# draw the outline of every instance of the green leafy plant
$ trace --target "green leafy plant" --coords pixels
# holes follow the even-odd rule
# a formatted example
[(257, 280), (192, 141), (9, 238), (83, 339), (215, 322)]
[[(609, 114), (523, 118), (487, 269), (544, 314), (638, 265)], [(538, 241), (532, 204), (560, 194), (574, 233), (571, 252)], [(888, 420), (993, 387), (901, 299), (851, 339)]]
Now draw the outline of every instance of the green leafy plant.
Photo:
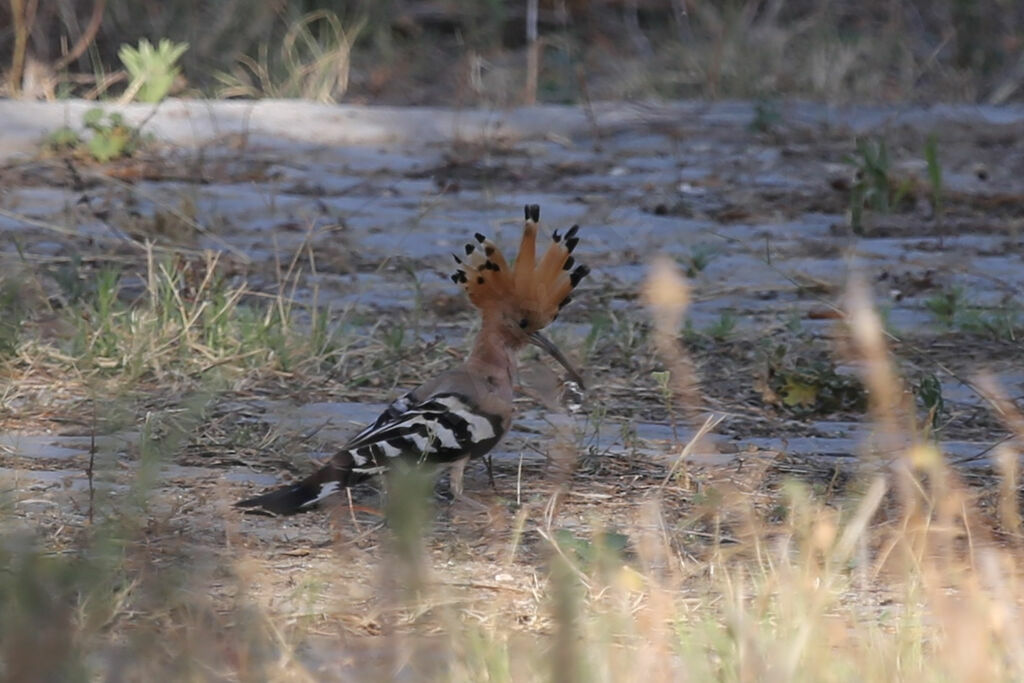
[(142, 38), (137, 48), (124, 44), (117, 53), (131, 80), (124, 97), (127, 101), (134, 99), (144, 102), (154, 103), (163, 100), (169, 92), (180, 72), (177, 62), (188, 49), (188, 43), (176, 43), (166, 39), (161, 39), (155, 48), (147, 39)]
[(140, 137), (138, 129), (127, 124), (123, 117), (120, 113), (115, 112), (108, 115), (100, 108), (93, 108), (86, 112), (83, 119), (84, 126), (93, 134), (85, 141), (85, 146), (90, 156), (101, 163), (130, 156), (138, 149)]
[(912, 180), (908, 178), (899, 183), (893, 176), (888, 145), (883, 138), (872, 140), (861, 138), (857, 140), (855, 153), (846, 157), (846, 162), (854, 166), (854, 181), (850, 190), (850, 219), (851, 227), (856, 234), (863, 230), (863, 211), (867, 209), (884, 214), (889, 213), (902, 203), (914, 186)]
[(83, 141), (79, 133), (69, 126), (64, 126), (54, 131), (47, 136), (44, 141), (44, 148), (50, 152), (59, 153), (75, 150)]
[(861, 412), (866, 408), (867, 395), (863, 386), (856, 376), (840, 373), (833, 360), (828, 356), (813, 352), (793, 353), (783, 345), (779, 345), (768, 352), (766, 379), (763, 389), (766, 400), (793, 414), (802, 415), (820, 415), (843, 411)]
[(136, 153), (146, 140), (138, 128), (129, 124), (120, 113), (114, 112), (108, 115), (102, 108), (96, 107), (85, 112), (82, 121), (84, 132), (80, 133), (69, 127), (63, 127), (50, 134), (43, 142), (43, 149), (47, 152), (55, 154), (69, 154), (82, 160), (92, 160), (103, 163), (131, 156)]

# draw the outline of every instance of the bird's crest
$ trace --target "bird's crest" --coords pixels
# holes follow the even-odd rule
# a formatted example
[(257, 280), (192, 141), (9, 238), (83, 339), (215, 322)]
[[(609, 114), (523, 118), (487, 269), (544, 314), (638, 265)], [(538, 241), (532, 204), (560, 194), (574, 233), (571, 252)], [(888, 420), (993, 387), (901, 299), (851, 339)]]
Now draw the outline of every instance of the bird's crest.
[(465, 256), (453, 255), (459, 266), (451, 279), (465, 288), (471, 302), (485, 314), (492, 311), (508, 310), (529, 312), (529, 331), (539, 330), (554, 320), (560, 310), (571, 300), (570, 293), (589, 272), (587, 265), (576, 265), (572, 253), (578, 242), (578, 225), (573, 225), (563, 236), (554, 230), (549, 246), (540, 259), (535, 258), (539, 216), (539, 205), (526, 205), (525, 210), (525, 224), (519, 250), (514, 265), (510, 266), (501, 251), (491, 240), (479, 233), (475, 234), (476, 243), (465, 244)]

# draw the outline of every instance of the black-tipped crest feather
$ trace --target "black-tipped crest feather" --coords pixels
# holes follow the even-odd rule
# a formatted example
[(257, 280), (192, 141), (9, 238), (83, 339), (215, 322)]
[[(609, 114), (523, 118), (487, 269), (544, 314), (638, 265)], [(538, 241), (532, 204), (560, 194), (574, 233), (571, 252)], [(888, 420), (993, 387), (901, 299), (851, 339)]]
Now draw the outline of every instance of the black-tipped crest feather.
[(571, 273), (570, 282), (573, 287), (577, 286), (580, 280), (590, 272), (588, 267), (584, 264), (581, 264)]
[(536, 254), (537, 226), (540, 214), (540, 205), (524, 205), (525, 222), (519, 252), (511, 266), (496, 245), (481, 233), (474, 233), (476, 244), (466, 244), (465, 273), (456, 280), (463, 284), (472, 303), (488, 315), (488, 311), (505, 311), (517, 321), (519, 312), (530, 312), (530, 329), (539, 330), (551, 323), (558, 312), (570, 300), (569, 293), (589, 271), (585, 266), (580, 266), (571, 254), (579, 242), (579, 225), (573, 225), (564, 235), (555, 230), (551, 233), (551, 240), (541, 255)]

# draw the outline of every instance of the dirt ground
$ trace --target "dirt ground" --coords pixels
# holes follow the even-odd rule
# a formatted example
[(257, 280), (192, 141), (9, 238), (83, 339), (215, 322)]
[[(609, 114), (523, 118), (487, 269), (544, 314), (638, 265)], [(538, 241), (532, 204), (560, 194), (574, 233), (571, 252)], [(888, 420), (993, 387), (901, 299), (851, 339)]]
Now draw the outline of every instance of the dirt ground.
[[(30, 271), (50, 302), (62, 294), (55, 273), (76, 258), (86, 273), (106, 262), (124, 268), (120, 298), (137, 300), (144, 285), (144, 241), (169, 246), (190, 258), (204, 249), (223, 250), (222, 272), (257, 293), (277, 294), (283, 265), (301, 253), (303, 272), (289, 298), (331, 306), (335, 321), (357, 340), (352, 359), (310, 371), (253, 371), (214, 391), (193, 377), (141, 379), (119, 397), (90, 397), (87, 381), (13, 363), (0, 399), (0, 474), (11, 526), (32, 531), (51, 550), (71, 549), (93, 521), (110, 516), (149, 477), (137, 559), (157, 574), (178, 576), (225, 610), (241, 593), (288, 629), (302, 627), (298, 656), (323, 675), (345, 678), (355, 665), (327, 647), (341, 636), (354, 649), (405, 623), (428, 623), (441, 603), (485, 620), (502, 618), (525, 634), (544, 633), (550, 618), (537, 598), (554, 534), (588, 539), (595, 529), (628, 530), (629, 549), (651, 525), (647, 504), (658, 500), (675, 549), (696, 567), (709, 534), (742, 535), (740, 523), (722, 525), (709, 490), (739, 490), (771, 518), (774, 495), (784, 477), (796, 477), (826, 496), (838, 495), (870, 443), (866, 401), (844, 323), (846, 283), (857, 272), (869, 283), (920, 424), (930, 423), (944, 454), (969, 479), (990, 471), (992, 449), (1010, 434), (978, 385), (980, 373), (991, 373), (1011, 400), (1023, 409), (1024, 117), (1012, 111), (872, 109), (829, 112), (813, 105), (732, 103), (645, 111), (615, 126), (595, 119), (545, 135), (543, 120), (521, 134), (329, 145), (256, 136), (188, 147), (156, 144), (132, 160), (95, 165), (48, 156), (11, 156), (0, 167), (0, 263), (7, 273)], [(483, 463), (468, 469), (467, 491), (485, 510), (449, 498), (443, 477), (425, 509), (423, 570), (436, 596), (420, 615), (395, 606), (391, 597), (402, 579), (386, 559), (399, 552), (378, 511), (386, 501), (375, 484), (353, 490), (353, 502), (287, 519), (241, 515), (230, 504), (269, 485), (307, 472), (397, 394), (459, 360), (473, 331), (472, 313), (448, 278), (452, 253), (478, 230), (513, 249), (524, 203), (539, 203), (547, 229), (581, 225), (577, 255), (593, 272), (550, 332), (583, 369), (589, 386), (577, 411), (565, 407), (553, 366), (527, 351), (522, 361), (526, 395), (512, 431), (493, 457), (493, 486)], [(639, 292), (654, 255), (668, 254), (688, 276), (694, 298), (678, 343), (691, 359), (700, 388), (695, 403), (676, 394), (650, 341), (650, 322)], [(61, 315), (35, 313), (25, 323), (28, 336), (60, 338)], [(680, 450), (709, 415), (723, 419), (682, 462)], [(155, 462), (139, 444), (154, 433), (169, 435)]]

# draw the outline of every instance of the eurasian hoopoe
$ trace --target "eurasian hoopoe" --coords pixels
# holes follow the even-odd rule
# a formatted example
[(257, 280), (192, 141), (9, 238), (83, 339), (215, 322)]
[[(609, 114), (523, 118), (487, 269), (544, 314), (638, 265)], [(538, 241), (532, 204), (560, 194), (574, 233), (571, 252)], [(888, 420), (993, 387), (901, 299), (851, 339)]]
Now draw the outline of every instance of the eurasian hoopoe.
[(299, 482), (235, 504), (275, 514), (292, 514), (311, 508), (328, 496), (387, 469), (389, 461), (399, 457), (418, 462), (452, 465), (451, 485), (457, 497), (462, 494), (462, 471), (468, 459), (481, 457), (492, 449), (508, 430), (514, 409), (513, 393), (516, 382), (516, 353), (528, 342), (550, 353), (568, 372), (571, 379), (582, 386), (581, 378), (557, 347), (540, 333), (570, 300), (570, 293), (590, 271), (586, 265), (576, 265), (572, 253), (578, 242), (578, 226), (571, 227), (564, 236), (555, 231), (548, 249), (538, 261), (535, 252), (540, 207), (528, 204), (521, 245), (514, 266), (510, 267), (499, 249), (482, 234), (475, 234), (476, 244), (466, 244), (464, 257), (453, 255), (459, 267), (450, 279), (464, 287), (472, 304), (479, 309), (483, 323), (469, 356), (461, 365), (417, 387), (390, 404), (377, 420), (351, 439), (323, 468)]

